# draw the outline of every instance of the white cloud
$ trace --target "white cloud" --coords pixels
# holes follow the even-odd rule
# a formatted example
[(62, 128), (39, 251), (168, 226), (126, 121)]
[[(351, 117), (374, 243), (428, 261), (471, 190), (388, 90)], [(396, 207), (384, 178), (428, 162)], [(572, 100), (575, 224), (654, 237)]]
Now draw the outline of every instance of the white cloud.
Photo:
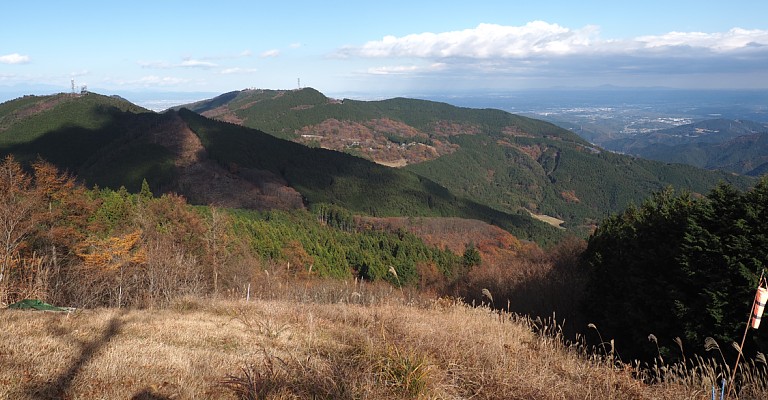
[(220, 71), (221, 74), (250, 74), (254, 73), (258, 71), (258, 69), (254, 68), (245, 68), (236, 67), (232, 68), (227, 68)]
[(367, 73), (378, 75), (394, 75), (407, 74), (421, 72), (437, 71), (442, 69), (447, 65), (443, 63), (433, 63), (433, 64), (426, 66), (408, 65), (392, 66), (372, 67), (368, 69)]
[(260, 56), (262, 58), (268, 58), (277, 57), (280, 55), (280, 51), (277, 49), (271, 49), (261, 53)]
[(764, 30), (747, 30), (739, 28), (734, 28), (726, 32), (720, 33), (686, 32), (671, 32), (663, 35), (638, 37), (636, 41), (643, 44), (645, 48), (680, 47), (685, 47), (705, 49), (718, 53), (728, 52), (748, 49), (758, 47), (768, 46), (768, 31)]
[(28, 63), (32, 60), (29, 56), (16, 53), (9, 54), (0, 56), (0, 63), (5, 64), (23, 64)]
[(208, 61), (187, 58), (178, 63), (172, 63), (165, 61), (139, 61), (138, 64), (143, 68), (160, 69), (189, 68), (208, 69), (218, 67), (218, 64)]
[(443, 85), (447, 81), (472, 87), (480, 85), (495, 87), (506, 82), (515, 85), (519, 82), (544, 86), (590, 82), (636, 85), (665, 85), (671, 82), (698, 82), (705, 87), (726, 79), (734, 85), (742, 87), (766, 87), (763, 78), (768, 72), (768, 30), (751, 30), (736, 28), (721, 33), (676, 32), (625, 39), (602, 39), (598, 26), (590, 25), (577, 29), (535, 20), (522, 26), (506, 26), (491, 24), (481, 24), (474, 28), (449, 32), (412, 34), (399, 37), (389, 36), (354, 47), (341, 48), (333, 55), (340, 58), (357, 57), (361, 58), (399, 60), (390, 65), (369, 67), (366, 71), (370, 75), (417, 76), (424, 79), (421, 84)]
[(364, 57), (472, 58), (496, 58), (523, 57), (540, 54), (560, 55), (573, 53), (588, 47), (597, 39), (597, 27), (589, 26), (576, 30), (572, 30), (556, 24), (551, 24), (541, 21), (535, 21), (519, 27), (490, 24), (480, 24), (475, 28), (451, 32), (414, 34), (401, 37), (387, 36), (381, 40), (368, 42), (358, 49), (344, 49)]
[(201, 68), (205, 69), (217, 67), (218, 65), (212, 62), (192, 59), (186, 59), (177, 65), (180, 67), (187, 68)]
[(130, 80), (115, 80), (114, 83), (123, 86), (172, 86), (187, 83), (190, 81), (187, 79), (165, 76), (165, 77), (150, 75), (139, 78)]
[(417, 58), (440, 59), (458, 58), (475, 59), (519, 59), (549, 57), (604, 55), (652, 55), (664, 50), (678, 55), (677, 50), (684, 46), (694, 52), (723, 53), (738, 51), (754, 51), (768, 46), (768, 30), (748, 30), (737, 28), (722, 33), (676, 32), (653, 36), (644, 36), (627, 40), (601, 40), (598, 26), (590, 25), (576, 30), (542, 21), (534, 21), (522, 26), (507, 26), (492, 24), (481, 24), (474, 28), (459, 31), (413, 34), (400, 37), (386, 36), (380, 40), (368, 42), (359, 47), (342, 48), (336, 55), (343, 57), (355, 56), (377, 58)]
[(288, 46), (293, 49), (294, 49), (302, 47), (302, 44), (298, 42), (294, 42), (296, 43), (292, 43)]

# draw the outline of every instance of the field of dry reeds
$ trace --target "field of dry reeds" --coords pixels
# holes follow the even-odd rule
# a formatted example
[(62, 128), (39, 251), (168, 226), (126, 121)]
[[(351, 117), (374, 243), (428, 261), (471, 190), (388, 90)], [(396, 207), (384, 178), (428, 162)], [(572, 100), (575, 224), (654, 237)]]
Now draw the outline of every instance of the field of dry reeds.
[(117, 398), (148, 399), (285, 399), (297, 398), (352, 399), (430, 398), (435, 399), (660, 399), (709, 398), (706, 390), (678, 384), (646, 385), (633, 378), (631, 369), (613, 367), (599, 357), (590, 357), (577, 346), (568, 346), (553, 328), (484, 307), (473, 308), (455, 300), (423, 300), (388, 286), (337, 282), (302, 282), (280, 291), (290, 296), (254, 296), (251, 301), (180, 298), (164, 309), (82, 309), (67, 314), (0, 309), (0, 399), (66, 398), (70, 399)]

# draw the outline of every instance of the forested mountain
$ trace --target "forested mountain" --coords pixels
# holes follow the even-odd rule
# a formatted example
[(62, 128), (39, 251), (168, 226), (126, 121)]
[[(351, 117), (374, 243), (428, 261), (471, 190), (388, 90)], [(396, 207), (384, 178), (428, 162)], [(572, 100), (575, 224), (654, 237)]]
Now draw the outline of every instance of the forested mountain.
[(377, 216), (453, 216), (478, 219), (493, 223), (522, 238), (546, 241), (561, 235), (556, 229), (535, 220), (525, 213), (500, 211), (481, 203), (459, 197), (427, 178), (408, 171), (390, 168), (350, 155), (320, 148), (312, 148), (277, 138), (257, 130), (206, 118), (187, 110), (171, 111), (161, 114), (149, 112), (120, 99), (93, 94), (79, 96), (61, 94), (52, 96), (22, 98), (3, 104), (0, 110), (0, 153), (14, 155), (19, 161), (30, 162), (40, 157), (73, 174), (89, 186), (96, 185), (118, 189), (121, 185), (134, 192), (139, 190), (143, 179), (147, 180), (154, 192), (179, 192), (195, 204), (215, 204), (227, 207), (260, 209), (299, 208), (318, 203), (333, 203), (355, 212)]
[[(145, 110), (119, 98), (95, 94), (25, 97), (0, 105), (0, 153), (12, 154), (25, 163), (40, 157), (74, 174), (86, 184), (137, 191), (145, 178), (155, 192), (180, 192), (193, 203), (257, 209), (290, 209), (318, 203), (333, 203), (358, 213), (379, 216), (458, 216), (492, 222), (522, 238), (542, 240), (560, 235), (557, 230), (536, 222), (530, 215), (562, 220), (564, 229), (584, 235), (602, 218), (669, 185), (704, 194), (722, 180), (744, 189), (752, 183), (749, 178), (677, 165), (668, 165), (600, 151), (574, 134), (551, 124), (497, 110), (460, 108), (437, 102), (399, 98), (379, 101), (332, 100), (311, 88), (288, 91), (250, 90), (228, 93), (210, 100), (161, 114)], [(403, 168), (388, 168), (364, 158), (386, 164), (407, 165)]]
[(192, 110), (213, 118), (259, 129), (274, 135), (310, 145), (330, 148), (373, 160), (382, 164), (402, 166), (449, 189), (457, 194), (506, 212), (518, 212), (522, 210), (563, 220), (567, 229), (584, 232), (592, 228), (600, 218), (621, 210), (630, 203), (639, 203), (652, 192), (670, 185), (704, 194), (721, 180), (743, 188), (750, 185), (751, 179), (718, 172), (709, 172), (683, 165), (670, 165), (604, 152), (570, 132), (549, 123), (519, 116), (498, 110), (462, 108), (436, 102), (399, 98), (380, 101), (331, 100), (312, 88), (294, 91), (248, 90), (228, 93), (215, 98), (185, 106)]
[(682, 163), (705, 169), (726, 171), (746, 175), (759, 176), (768, 172), (768, 124), (741, 120), (713, 119), (643, 134), (638, 134), (631, 137), (605, 142), (604, 146), (609, 149), (649, 159), (674, 163)]

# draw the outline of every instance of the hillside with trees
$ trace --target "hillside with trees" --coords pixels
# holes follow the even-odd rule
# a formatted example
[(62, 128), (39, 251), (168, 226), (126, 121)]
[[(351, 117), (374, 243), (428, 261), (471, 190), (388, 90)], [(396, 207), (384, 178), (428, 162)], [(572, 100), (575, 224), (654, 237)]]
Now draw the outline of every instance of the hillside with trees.
[[(660, 163), (609, 153), (594, 147), (571, 132), (548, 123), (496, 110), (455, 107), (444, 103), (400, 98), (378, 101), (335, 100), (326, 97), (312, 88), (292, 91), (248, 90), (228, 93), (219, 97), (185, 106), (208, 117), (256, 128), (273, 135), (316, 146), (327, 147), (386, 164), (401, 159), (406, 169), (448, 188), (453, 193), (508, 213), (541, 214), (565, 221), (563, 227), (582, 236), (588, 234), (600, 219), (619, 211), (631, 203), (637, 204), (653, 192), (670, 185), (703, 194), (721, 182), (728, 182), (743, 190), (752, 183), (753, 179), (721, 172), (709, 172), (687, 166)], [(431, 146), (428, 157), (402, 158), (401, 149), (424, 149)], [(369, 140), (384, 140), (393, 153), (387, 156), (379, 147), (364, 145)]]
[(356, 216), (348, 210), (332, 204), (316, 204), (309, 209), (260, 211), (189, 205), (184, 198), (173, 194), (154, 196), (145, 180), (139, 193), (131, 194), (125, 189), (85, 188), (47, 162), (35, 161), (28, 172), (9, 155), (0, 165), (0, 233), (4, 239), (0, 251), (0, 302), (8, 304), (30, 297), (75, 307), (161, 307), (180, 297), (243, 296), (271, 289), (272, 283), (328, 278), (388, 283), (396, 287), (417, 289), (424, 293), (472, 298), (480, 295), (479, 285), (498, 271), (509, 271), (494, 278), (496, 285), (485, 285), (507, 301), (516, 301), (512, 310), (523, 312), (546, 311), (563, 299), (546, 290), (538, 292), (535, 301), (525, 298), (533, 293), (506, 290), (507, 285), (542, 284), (557, 263), (574, 257), (580, 247), (560, 246), (554, 257), (545, 255), (536, 244), (522, 242), (500, 228), (478, 221), (455, 218), (377, 218)]
[[(306, 147), (242, 126), (211, 120), (185, 110), (160, 114), (140, 110), (124, 100), (93, 94), (78, 96), (64, 94), (19, 99), (3, 105), (5, 110), (23, 110), (27, 107), (36, 107), (37, 112), (16, 119), (21, 112), (8, 112), (8, 128), (0, 133), (0, 152), (13, 155), (24, 164), (40, 157), (73, 174), (84, 184), (117, 189), (124, 185), (130, 192), (137, 192), (145, 178), (154, 192), (182, 194), (194, 204), (216, 204), (220, 206), (263, 210), (304, 208), (315, 203), (334, 203), (359, 213), (383, 216), (459, 216), (492, 222), (523, 238), (547, 242), (561, 235), (557, 230), (535, 220), (525, 213), (500, 211), (481, 203), (459, 197), (428, 179), (406, 171), (389, 168), (349, 155), (324, 149)], [(59, 102), (48, 108), (40, 106), (53, 100)]]
[[(750, 308), (756, 273), (766, 255), (764, 224), (768, 179), (746, 193), (722, 185), (704, 199), (664, 192), (606, 222), (591, 239), (584, 255), (585, 272), (575, 267), (582, 243), (568, 241), (546, 253), (489, 225), (457, 219), (361, 219), (337, 206), (320, 205), (312, 210), (258, 212), (191, 206), (175, 195), (154, 196), (146, 183), (138, 194), (108, 189), (85, 189), (47, 163), (38, 160), (27, 173), (10, 156), (0, 163), (0, 226), (6, 239), (0, 249), (0, 301), (6, 303), (25, 298), (40, 298), (52, 303), (86, 309), (70, 314), (30, 314), (5, 310), (0, 315), (7, 328), (2, 341), (30, 351), (3, 352), (14, 364), (2, 372), (0, 393), (31, 396), (123, 392), (189, 396), (203, 390), (245, 399), (243, 393), (344, 394), (350, 391), (378, 398), (454, 393), (486, 399), (531, 390), (544, 399), (562, 394), (550, 388), (566, 374), (572, 392), (599, 398), (674, 398), (699, 394), (724, 373), (722, 367), (700, 358), (688, 364), (665, 364), (677, 358), (668, 335), (679, 334), (685, 344), (683, 354), (702, 353), (702, 335), (710, 335), (723, 345), (743, 328), (744, 310)], [(183, 358), (210, 351), (193, 371), (170, 361), (154, 360), (165, 366), (149, 374), (130, 372), (123, 379), (95, 387), (84, 382), (106, 379), (107, 354), (126, 354), (128, 364), (151, 361), (160, 352), (171, 351)], [(611, 343), (567, 342), (557, 322), (526, 318), (510, 312), (546, 315), (553, 309), (570, 324), (596, 326)], [(765, 395), (764, 368), (752, 360), (738, 376), (741, 398)], [(83, 367), (67, 369), (67, 359), (77, 359), (76, 341), (68, 338), (78, 338), (93, 350)], [(433, 245), (449, 239), (450, 231), (471, 241), (461, 254)], [(659, 359), (665, 375), (629, 361), (635, 356)], [(764, 332), (751, 332), (748, 356), (765, 344)], [(55, 380), (40, 381), (39, 361), (45, 359), (48, 374), (71, 374)], [(579, 299), (585, 299), (587, 319), (573, 319)], [(9, 378), (24, 365), (34, 372), (25, 380)], [(58, 352), (32, 352), (31, 348), (56, 342)], [(316, 380), (328, 367), (345, 374)], [(658, 337), (658, 349), (646, 339), (648, 329)], [(231, 357), (248, 349), (264, 356)], [(299, 338), (312, 346), (283, 346)], [(345, 350), (362, 352), (339, 361)], [(434, 294), (458, 296), (434, 301)], [(170, 379), (183, 385), (156, 384)], [(63, 351), (74, 357), (52, 358)], [(519, 367), (523, 377), (508, 372)], [(95, 351), (109, 345), (110, 352)]]
[(77, 184), (72, 177), (60, 173), (49, 163), (37, 161), (28, 174), (12, 157), (6, 157), (0, 165), (0, 224), (3, 241), (0, 251), (0, 302), (7, 304), (26, 298), (41, 298), (75, 307), (126, 306), (146, 307), (163, 304), (183, 295), (204, 296), (233, 291), (245, 295), (246, 286), (257, 283), (264, 269), (276, 276), (354, 278), (388, 281), (396, 285), (416, 286), (427, 270), (444, 286), (462, 276), (466, 268), (460, 255), (428, 245), (411, 232), (358, 228), (350, 212), (335, 206), (319, 206), (313, 211), (265, 211), (229, 210), (212, 207), (193, 207), (177, 195), (154, 196), (145, 181), (138, 195), (124, 190), (98, 189), (88, 190)]

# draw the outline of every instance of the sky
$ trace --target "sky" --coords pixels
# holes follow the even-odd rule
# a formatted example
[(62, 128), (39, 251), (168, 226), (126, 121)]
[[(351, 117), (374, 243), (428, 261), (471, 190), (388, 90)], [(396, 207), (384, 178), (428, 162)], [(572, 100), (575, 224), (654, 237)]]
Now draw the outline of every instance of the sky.
[(311, 86), (326, 94), (357, 93), (371, 98), (402, 93), (449, 93), (611, 85), (633, 87), (667, 87), (693, 89), (744, 88), (768, 89), (768, 1), (653, 0), (637, 1), (417, 1), (187, 1), (165, 0), (143, 1), (53, 1), (28, 0), (4, 2), (0, 16), (0, 91), (19, 90), (59, 92), (70, 90), (70, 80), (104, 94), (140, 92), (225, 92), (250, 88), (288, 89)]

